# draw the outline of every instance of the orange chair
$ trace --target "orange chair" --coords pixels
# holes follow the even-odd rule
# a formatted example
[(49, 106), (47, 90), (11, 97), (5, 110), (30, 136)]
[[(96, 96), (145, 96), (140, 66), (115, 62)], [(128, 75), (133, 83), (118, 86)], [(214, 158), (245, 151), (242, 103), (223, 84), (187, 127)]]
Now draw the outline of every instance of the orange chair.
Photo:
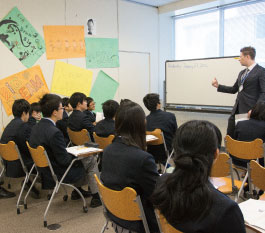
[(72, 144), (77, 145), (84, 145), (86, 143), (91, 141), (90, 138), (90, 137), (87, 130), (85, 129), (80, 130), (82, 131), (73, 131), (69, 128), (67, 128), (68, 135), (70, 140)]
[(99, 146), (99, 148), (104, 150), (105, 147), (112, 143), (113, 140), (115, 136), (114, 135), (110, 135), (107, 137), (100, 137), (94, 132), (93, 131), (93, 136), (95, 141)]

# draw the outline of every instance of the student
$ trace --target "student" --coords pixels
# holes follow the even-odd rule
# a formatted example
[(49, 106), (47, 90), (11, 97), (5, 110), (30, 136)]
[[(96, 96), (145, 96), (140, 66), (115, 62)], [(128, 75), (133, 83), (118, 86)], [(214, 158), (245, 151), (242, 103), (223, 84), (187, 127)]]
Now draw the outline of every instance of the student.
[[(125, 103), (117, 110), (115, 121), (116, 136), (112, 143), (104, 149), (103, 155), (101, 179), (104, 185), (115, 190), (121, 190), (126, 187), (130, 187), (134, 188), (141, 198), (149, 227), (151, 232), (157, 232), (159, 231), (152, 206), (148, 199), (153, 192), (158, 175), (155, 162), (152, 155), (146, 152), (145, 125), (145, 115), (143, 109), (137, 104), (133, 102)], [(117, 218), (109, 212), (108, 217), (122, 227), (137, 232), (145, 232), (141, 221), (127, 221)]]
[(71, 130), (76, 131), (80, 131), (83, 129), (87, 129), (90, 135), (91, 141), (94, 142), (93, 134), (95, 126), (92, 123), (89, 118), (84, 112), (87, 108), (87, 102), (86, 97), (83, 93), (77, 92), (76, 91), (70, 98), (70, 103), (73, 108), (73, 111), (69, 118), (68, 122), (68, 126)]
[(66, 143), (67, 146), (70, 141), (67, 130), (68, 121), (70, 113), (74, 110), (73, 109), (70, 103), (70, 99), (68, 97), (64, 97), (62, 100), (62, 105), (64, 108), (63, 114), (63, 118), (62, 119), (57, 121), (56, 124), (57, 128), (59, 128), (62, 132), (64, 136), (64, 139)]
[(114, 135), (115, 133), (115, 123), (114, 118), (115, 120), (115, 115), (119, 107), (119, 105), (117, 101), (112, 100), (108, 100), (102, 104), (103, 113), (105, 118), (104, 120), (99, 121), (95, 127), (95, 132), (98, 136), (103, 137), (107, 137), (112, 134)]
[[(57, 176), (61, 178), (74, 158), (74, 156), (67, 153), (66, 146), (62, 132), (55, 126), (57, 121), (62, 119), (63, 112), (62, 101), (59, 96), (52, 94), (45, 94), (40, 101), (43, 117), (40, 122), (33, 127), (29, 142), (31, 147), (35, 148), (41, 145), (44, 147), (48, 155), (54, 171)], [(90, 156), (80, 161), (76, 161), (69, 171), (64, 180), (65, 183), (72, 183), (80, 190), (84, 197), (89, 197), (90, 193), (82, 189), (81, 187), (88, 179), (92, 193), (92, 199), (90, 205), (93, 208), (101, 205), (95, 180), (93, 174), (98, 172), (94, 156)], [(55, 184), (52, 178), (51, 173), (48, 167), (44, 168), (38, 168), (41, 175), (43, 188), (49, 189), (53, 188)], [(74, 190), (71, 195), (71, 200), (76, 200), (80, 198), (77, 192)]]
[(30, 129), (31, 132), (32, 127), (41, 120), (41, 108), (39, 103), (35, 102), (30, 105), (29, 118), (27, 123)]
[(90, 97), (86, 97), (87, 104), (87, 108), (84, 112), (88, 117), (91, 122), (95, 125), (96, 125), (96, 115), (93, 111), (95, 110), (95, 103), (93, 99), (93, 98)]
[(198, 232), (207, 233), (225, 233), (229, 232), (244, 233), (246, 232), (242, 213), (237, 203), (233, 201), (228, 197), (214, 188), (209, 181), (209, 177), (214, 159), (218, 156), (222, 137), (219, 129), (211, 123), (206, 121), (197, 121), (193, 120), (185, 123), (178, 129), (173, 143), (173, 147), (175, 152), (174, 157), (175, 169), (172, 174), (164, 174), (159, 180), (156, 188), (152, 196), (153, 204), (165, 217), (170, 224), (180, 231), (192, 233)]
[[(172, 150), (172, 140), (177, 129), (177, 123), (175, 115), (171, 113), (167, 112), (161, 110), (161, 105), (159, 97), (159, 95), (154, 93), (151, 93), (146, 95), (143, 99), (144, 104), (146, 108), (150, 111), (150, 113), (146, 118), (147, 123), (146, 125), (147, 131), (152, 131), (157, 128), (162, 130), (164, 135), (165, 141), (167, 148), (168, 152)], [(164, 151), (164, 146), (148, 146), (148, 152), (152, 154), (155, 158), (156, 162), (166, 163), (167, 156)]]
[[(33, 161), (27, 147), (26, 143), (29, 139), (31, 134), (32, 124), (27, 124), (29, 117), (30, 105), (27, 100), (23, 99), (19, 99), (14, 101), (14, 103), (12, 107), (12, 111), (14, 118), (6, 127), (2, 135), (1, 139), (1, 143), (7, 144), (10, 141), (14, 141), (18, 148), (24, 163), (29, 172), (33, 165)], [(19, 159), (14, 161), (4, 161), (6, 169), (6, 176), (16, 178), (25, 176), (25, 174)], [(31, 197), (39, 198), (39, 192), (34, 186), (31, 193), (35, 194)], [(27, 186), (31, 186), (31, 181), (28, 181)]]

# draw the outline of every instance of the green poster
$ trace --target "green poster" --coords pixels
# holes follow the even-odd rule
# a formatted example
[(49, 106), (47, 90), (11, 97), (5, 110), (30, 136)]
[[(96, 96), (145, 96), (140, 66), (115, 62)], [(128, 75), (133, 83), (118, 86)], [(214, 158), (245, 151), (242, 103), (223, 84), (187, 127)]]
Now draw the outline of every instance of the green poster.
[(104, 68), (119, 67), (119, 63), (118, 44), (118, 39), (106, 38), (85, 38), (86, 50), (86, 67), (89, 68)]
[(39, 58), (45, 51), (45, 47), (44, 40), (22, 14), (15, 6), (8, 14), (7, 16), (3, 18), (0, 22), (0, 39), (17, 58), (28, 68), (34, 65)]
[(95, 111), (98, 112), (102, 112), (102, 103), (103, 103), (107, 100), (115, 98), (114, 97), (116, 92), (119, 85), (118, 82), (113, 79), (105, 73), (102, 71), (101, 70), (98, 74), (91, 91), (90, 93), (90, 97), (92, 97), (96, 103)]

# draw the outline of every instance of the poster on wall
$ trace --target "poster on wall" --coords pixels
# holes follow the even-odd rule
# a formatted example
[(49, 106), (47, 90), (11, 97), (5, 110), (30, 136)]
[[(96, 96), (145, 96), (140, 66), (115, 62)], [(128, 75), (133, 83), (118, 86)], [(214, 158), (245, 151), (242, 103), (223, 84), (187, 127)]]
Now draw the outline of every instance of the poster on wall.
[(46, 53), (47, 59), (55, 59), (74, 58), (85, 57), (85, 51), (84, 30), (84, 26), (68, 26), (58, 25), (56, 26), (43, 26), (44, 34), (46, 49)]
[(85, 38), (86, 48), (86, 68), (106, 68), (119, 67), (118, 40), (119, 39), (111, 38)]
[(93, 98), (96, 103), (95, 110), (97, 112), (102, 112), (102, 103), (110, 99), (113, 99), (117, 90), (119, 83), (104, 72), (101, 70), (98, 74), (91, 91), (90, 96), (91, 97)]
[(85, 29), (86, 27), (86, 31), (85, 35), (88, 36), (95, 36), (96, 34), (96, 23), (95, 19), (89, 18), (88, 18), (86, 22)]
[(93, 72), (89, 70), (82, 68), (69, 64), (60, 61), (56, 61), (54, 71), (51, 89), (51, 92), (58, 94), (71, 97), (70, 96), (75, 92), (81, 92), (89, 96), (91, 88), (92, 80), (93, 76)]
[(45, 94), (50, 92), (43, 76), (42, 71), (39, 65), (37, 65), (21, 72), (12, 75), (4, 79), (0, 80), (0, 98), (6, 112), (8, 116), (12, 114), (12, 107), (14, 100), (23, 98), (24, 99), (31, 103), (39, 101), (39, 99)]
[(0, 21), (0, 39), (11, 52), (28, 68), (34, 65), (39, 58), (45, 51), (45, 46), (43, 38), (39, 34), (29, 22), (18, 9), (19, 8), (15, 7)]

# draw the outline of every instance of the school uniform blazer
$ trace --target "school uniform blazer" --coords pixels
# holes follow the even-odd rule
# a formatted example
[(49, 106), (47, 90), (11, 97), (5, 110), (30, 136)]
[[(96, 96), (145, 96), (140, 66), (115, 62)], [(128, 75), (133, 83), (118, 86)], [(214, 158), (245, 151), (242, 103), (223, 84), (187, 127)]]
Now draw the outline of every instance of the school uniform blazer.
[(89, 119), (89, 117), (85, 114), (82, 112), (78, 110), (73, 110), (72, 114), (69, 117), (68, 122), (68, 126), (71, 130), (76, 131), (80, 131), (83, 129), (87, 129), (90, 135), (91, 140), (94, 142), (93, 136), (94, 128), (95, 127)]
[(241, 114), (242, 113), (246, 113), (251, 109), (253, 108), (257, 101), (263, 100), (264, 102), (265, 98), (265, 69), (259, 65), (257, 63), (251, 71), (250, 71), (243, 84), (243, 89), (239, 93), (239, 87), (241, 82), (241, 78), (244, 73), (246, 69), (242, 70), (239, 74), (237, 79), (233, 86), (229, 86), (221, 85), (218, 86), (217, 91), (220, 92), (235, 94), (237, 92), (238, 92), (235, 104), (232, 111), (232, 115), (236, 114), (237, 113)]
[[(1, 139), (1, 143), (5, 144), (9, 142), (10, 141), (14, 141), (18, 147), (20, 153), (22, 157), (24, 163), (27, 168), (29, 169), (33, 166), (33, 161), (27, 147), (26, 142), (29, 138), (30, 137), (31, 127), (27, 123), (22, 121), (21, 118), (15, 117), (6, 127), (2, 135)], [(25, 175), (24, 171), (23, 171), (21, 163), (18, 159), (14, 161), (5, 161), (6, 169), (6, 175), (9, 177), (21, 177)]]
[[(67, 153), (66, 149), (66, 145), (64, 139), (63, 134), (55, 125), (51, 120), (43, 118), (40, 122), (33, 127), (29, 142), (31, 147), (36, 148), (40, 145), (44, 147), (47, 153), (52, 166), (55, 173), (60, 179), (70, 164), (74, 157), (70, 154)], [(73, 166), (68, 173), (64, 180), (65, 182), (70, 183), (75, 183), (85, 175), (85, 171), (83, 166), (80, 161), (76, 161)], [(52, 188), (55, 185), (52, 178), (51, 173), (48, 167), (44, 168), (38, 168), (42, 176), (42, 180), (43, 188), (46, 189)]]
[(62, 120), (58, 120), (56, 123), (56, 127), (62, 131), (66, 144), (68, 144), (70, 140), (68, 134), (67, 129), (68, 121), (69, 117), (65, 110), (64, 109), (63, 116)]
[(159, 109), (160, 110), (151, 111), (149, 115), (146, 118), (147, 122), (146, 125), (147, 131), (152, 131), (157, 128), (161, 129), (163, 132), (165, 139), (165, 140), (167, 147), (168, 150), (171, 150), (172, 146), (172, 140), (174, 136), (177, 129), (177, 123), (175, 115), (172, 113), (163, 111)]
[[(102, 167), (101, 180), (106, 187), (116, 190), (121, 190), (126, 187), (132, 187), (141, 197), (147, 219), (152, 232), (158, 232), (158, 228), (153, 209), (151, 204), (148, 199), (152, 193), (155, 187), (156, 181), (159, 175), (152, 155), (136, 147), (127, 145), (123, 142), (121, 137), (116, 137), (111, 144), (104, 149), (102, 163)], [(144, 232), (143, 226), (140, 221), (127, 221), (120, 219), (109, 213), (111, 219), (115, 222), (123, 227), (130, 229), (137, 232)]]
[(112, 119), (106, 118), (102, 120), (97, 123), (95, 127), (95, 132), (98, 136), (103, 137), (107, 137), (112, 134), (113, 136), (115, 133), (115, 121)]
[[(215, 189), (211, 183), (208, 184), (209, 189), (213, 196), (213, 202), (211, 207), (208, 213), (203, 219), (199, 220), (192, 220), (180, 223), (176, 225), (168, 222), (177, 229), (183, 232), (188, 233), (198, 233), (196, 232), (205, 233), (244, 233), (246, 232), (244, 223), (244, 219), (241, 211), (237, 203), (232, 200), (224, 194)], [(163, 182), (166, 182), (166, 177), (170, 174), (165, 174), (159, 178), (158, 185)]]
[(93, 124), (96, 120), (96, 113), (93, 112), (88, 110), (85, 110), (84, 113), (85, 114), (88, 116), (89, 119)]

